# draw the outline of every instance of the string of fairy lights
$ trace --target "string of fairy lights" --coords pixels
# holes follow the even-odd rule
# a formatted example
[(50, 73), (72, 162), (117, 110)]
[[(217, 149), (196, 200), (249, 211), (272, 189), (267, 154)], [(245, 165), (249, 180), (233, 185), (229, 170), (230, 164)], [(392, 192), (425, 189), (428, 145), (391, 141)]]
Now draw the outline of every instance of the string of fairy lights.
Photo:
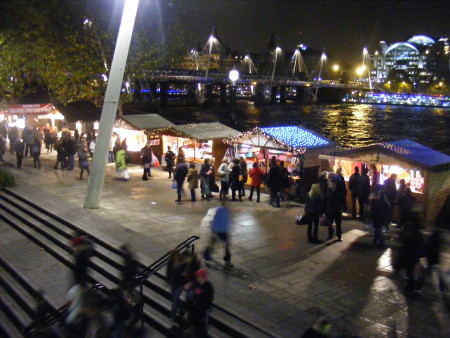
[(241, 141), (254, 135), (261, 134), (277, 144), (282, 148), (289, 152), (304, 154), (308, 148), (311, 148), (329, 145), (330, 143), (328, 140), (321, 138), (309, 131), (297, 126), (280, 126), (278, 127), (262, 127), (264, 128), (257, 127), (252, 130), (242, 133), (236, 137), (225, 139), (222, 141), (228, 144), (232, 144), (241, 143)]
[(403, 155), (407, 155), (411, 154), (411, 152), (410, 150), (400, 146), (398, 146), (388, 142), (382, 142), (378, 144), (381, 147), (393, 152), (395, 152), (398, 154)]

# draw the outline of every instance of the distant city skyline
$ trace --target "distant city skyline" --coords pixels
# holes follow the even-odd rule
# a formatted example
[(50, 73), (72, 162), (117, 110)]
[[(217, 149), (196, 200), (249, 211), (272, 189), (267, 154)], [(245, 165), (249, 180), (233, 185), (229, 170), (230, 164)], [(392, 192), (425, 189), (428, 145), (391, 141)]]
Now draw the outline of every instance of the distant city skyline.
[[(361, 61), (363, 47), (367, 45), (371, 54), (379, 45), (379, 41), (384, 40), (389, 44), (405, 40), (415, 35), (426, 35), (433, 38), (448, 37), (450, 32), (448, 16), (450, 12), (450, 1), (398, 0), (373, 1), (365, 0), (216, 0), (194, 0), (191, 5), (188, 12), (184, 14), (198, 39), (199, 44), (204, 45), (213, 27), (217, 30), (219, 36), (229, 47), (242, 53), (249, 52), (261, 52), (266, 48), (272, 33), (279, 45), (286, 52), (293, 52), (297, 44), (302, 41), (312, 48), (320, 50), (324, 49), (333, 60), (340, 60), (352, 65)], [(161, 10), (177, 10), (176, 0), (161, 3)]]

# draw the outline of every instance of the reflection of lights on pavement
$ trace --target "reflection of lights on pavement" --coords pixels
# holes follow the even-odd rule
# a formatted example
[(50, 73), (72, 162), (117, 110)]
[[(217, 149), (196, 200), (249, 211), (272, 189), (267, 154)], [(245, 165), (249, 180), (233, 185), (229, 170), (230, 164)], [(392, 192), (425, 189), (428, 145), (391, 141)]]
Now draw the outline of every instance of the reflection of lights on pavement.
[(384, 252), (382, 256), (378, 259), (377, 264), (377, 270), (392, 271), (393, 271), (392, 264), (392, 250), (391, 248), (387, 248)]

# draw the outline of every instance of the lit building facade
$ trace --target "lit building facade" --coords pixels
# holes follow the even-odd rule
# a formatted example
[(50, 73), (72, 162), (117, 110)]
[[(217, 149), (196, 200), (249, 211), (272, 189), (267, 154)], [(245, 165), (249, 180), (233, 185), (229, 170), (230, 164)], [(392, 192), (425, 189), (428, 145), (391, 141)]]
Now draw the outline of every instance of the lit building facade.
[(405, 42), (398, 42), (389, 46), (383, 41), (380, 42), (380, 50), (376, 51), (373, 57), (373, 71), (372, 76), (380, 83), (384, 82), (388, 77), (391, 71), (401, 71), (414, 85), (414, 87), (419, 88), (425, 86), (442, 77), (447, 77), (450, 70), (449, 55), (450, 57), (448, 38), (442, 38), (437, 41), (429, 37), (422, 35), (418, 35), (411, 38)]

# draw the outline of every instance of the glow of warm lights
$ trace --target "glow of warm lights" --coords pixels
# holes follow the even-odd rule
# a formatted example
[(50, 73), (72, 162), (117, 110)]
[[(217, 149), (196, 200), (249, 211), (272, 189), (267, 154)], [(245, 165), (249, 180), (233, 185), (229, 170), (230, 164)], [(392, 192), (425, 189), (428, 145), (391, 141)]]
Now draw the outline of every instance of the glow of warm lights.
[(237, 81), (239, 77), (239, 72), (236, 70), (234, 69), (229, 72), (229, 78), (233, 83)]
[(338, 64), (334, 64), (336, 65), (333, 65), (333, 70), (335, 71), (339, 71), (340, 68)]
[(439, 82), (439, 86), (442, 87), (443, 86), (443, 82)]

